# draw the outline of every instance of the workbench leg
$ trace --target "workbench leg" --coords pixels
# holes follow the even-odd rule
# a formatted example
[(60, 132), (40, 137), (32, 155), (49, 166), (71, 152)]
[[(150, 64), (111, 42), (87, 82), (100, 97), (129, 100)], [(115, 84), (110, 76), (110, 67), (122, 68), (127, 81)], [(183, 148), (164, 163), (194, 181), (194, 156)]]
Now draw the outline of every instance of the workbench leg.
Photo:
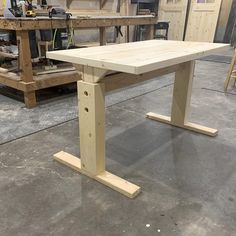
[(189, 116), (190, 102), (192, 90), (192, 86), (194, 71), (194, 60), (189, 62), (183, 63), (180, 70), (176, 71), (176, 75), (175, 80), (173, 94), (172, 106), (171, 117), (156, 114), (151, 112), (147, 113), (147, 118), (148, 118), (175, 126), (183, 128), (200, 133), (210, 136), (216, 136), (218, 131), (215, 129), (210, 128), (196, 124), (188, 122)]
[[(29, 40), (29, 36), (28, 31), (17, 31), (17, 39), (19, 46), (20, 59), (21, 79), (23, 81), (26, 83), (30, 83), (34, 82), (33, 77), (33, 73), (31, 60), (31, 56)], [(24, 92), (24, 98), (25, 104), (27, 108), (32, 108), (36, 106), (36, 98), (35, 91), (31, 91), (29, 92)]]
[(24, 92), (24, 101), (27, 108), (32, 108), (36, 106), (37, 104), (36, 102), (36, 98), (35, 91), (30, 91), (32, 92)]
[(154, 39), (154, 24), (149, 24), (151, 25), (147, 25), (147, 39), (150, 40)]
[(100, 46), (106, 45), (106, 28), (105, 27), (101, 27), (99, 28), (100, 42)]
[(131, 198), (135, 197), (140, 192), (140, 187), (137, 186), (121, 178), (110, 173), (105, 170), (105, 89), (103, 83), (92, 83), (81, 81), (78, 82), (79, 100), (79, 109), (80, 143), (80, 151), (81, 159), (64, 152), (60, 152), (54, 155), (54, 159), (86, 175), (121, 193)]
[(127, 25), (126, 34), (127, 32), (126, 39), (126, 43), (129, 43), (130, 41), (130, 27), (131, 26)]

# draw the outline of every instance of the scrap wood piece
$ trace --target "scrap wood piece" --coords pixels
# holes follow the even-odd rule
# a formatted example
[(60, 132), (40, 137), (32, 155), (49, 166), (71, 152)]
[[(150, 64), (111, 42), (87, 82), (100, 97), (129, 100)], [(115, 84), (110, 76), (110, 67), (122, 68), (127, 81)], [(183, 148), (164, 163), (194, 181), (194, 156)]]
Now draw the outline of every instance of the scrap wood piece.
[(74, 67), (71, 67), (67, 68), (55, 69), (43, 71), (34, 71), (34, 75), (41, 75), (55, 73), (67, 72), (71, 71), (75, 71), (77, 69)]
[(0, 73), (7, 73), (8, 71), (8, 69), (0, 67)]

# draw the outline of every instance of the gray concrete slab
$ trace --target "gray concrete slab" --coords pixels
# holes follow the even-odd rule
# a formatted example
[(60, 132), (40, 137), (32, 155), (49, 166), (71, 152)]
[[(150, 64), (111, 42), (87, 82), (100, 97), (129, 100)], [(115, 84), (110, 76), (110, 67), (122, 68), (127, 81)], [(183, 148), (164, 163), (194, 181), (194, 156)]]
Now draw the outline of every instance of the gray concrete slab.
[[(0, 120), (3, 125), (0, 126), (0, 143), (4, 143), (36, 132), (74, 119), (78, 118), (77, 111), (77, 95), (75, 94), (60, 97), (56, 99), (50, 99), (39, 104), (36, 108), (30, 109), (25, 108), (23, 103), (11, 98), (7, 97), (3, 95), (0, 95)], [(117, 103), (124, 101), (133, 97), (139, 96), (148, 92), (162, 88), (171, 83), (171, 76), (162, 76), (157, 80), (155, 79), (148, 82), (150, 83), (141, 83), (139, 87), (134, 86), (108, 94), (106, 97), (106, 106), (110, 106)]]
[[(134, 236), (140, 235), (187, 236), (236, 236), (236, 226), (236, 110), (236, 95), (225, 94), (220, 91), (227, 69), (227, 64), (197, 61), (192, 101), (191, 121), (219, 129), (219, 136), (212, 138), (146, 119), (145, 112), (152, 111), (168, 115), (170, 111), (173, 76), (159, 81), (151, 81), (139, 87), (134, 87), (111, 94), (107, 97), (107, 130), (106, 137), (107, 169), (114, 173), (142, 187), (142, 192), (136, 199), (132, 200), (52, 160), (53, 153), (63, 150), (79, 156), (79, 139), (78, 122), (76, 118), (76, 97), (69, 97), (43, 104), (33, 110), (25, 110), (21, 104), (6, 98), (1, 105), (1, 131), (9, 135), (8, 143), (0, 145), (0, 236), (34, 236), (49, 235), (62, 236), (66, 235), (75, 236), (119, 236), (123, 235)], [(14, 137), (9, 136), (14, 130), (19, 135)], [(44, 125), (40, 123), (42, 116), (46, 116)], [(10, 141), (13, 137), (18, 139)], [(31, 135), (27, 134), (37, 131)]]

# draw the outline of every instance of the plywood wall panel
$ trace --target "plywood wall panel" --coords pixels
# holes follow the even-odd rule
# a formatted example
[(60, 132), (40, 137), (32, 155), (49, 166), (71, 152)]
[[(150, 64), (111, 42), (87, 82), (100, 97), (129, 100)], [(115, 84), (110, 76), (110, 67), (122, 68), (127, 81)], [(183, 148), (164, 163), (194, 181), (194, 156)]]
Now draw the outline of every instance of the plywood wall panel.
[(215, 34), (221, 5), (222, 0), (191, 0), (190, 10), (189, 13), (187, 26), (185, 40), (188, 41), (212, 42), (214, 41)]
[[(69, 2), (68, 0), (70, 6), (69, 9), (78, 10), (99, 10), (100, 8), (100, 1), (98, 0), (70, 0)], [(112, 12), (116, 11), (117, 1), (115, 0), (107, 0), (105, 4), (103, 9), (105, 10), (109, 10)], [(66, 8), (66, 5), (67, 1), (63, 0), (48, 0), (48, 4), (62, 6), (60, 7)]]
[(0, 5), (0, 16), (4, 15), (3, 14), (4, 8), (3, 0), (1, 0)]
[(220, 12), (219, 18), (217, 26), (216, 34), (215, 39), (218, 42), (223, 42), (224, 35), (225, 33), (228, 20), (230, 12), (232, 5), (233, 0), (222, 0), (222, 2)]
[(170, 22), (170, 26), (169, 30), (168, 39), (173, 40), (183, 40), (184, 31), (186, 16), (187, 7), (188, 3), (188, 0), (160, 0), (159, 4), (158, 19), (159, 20), (168, 21)]

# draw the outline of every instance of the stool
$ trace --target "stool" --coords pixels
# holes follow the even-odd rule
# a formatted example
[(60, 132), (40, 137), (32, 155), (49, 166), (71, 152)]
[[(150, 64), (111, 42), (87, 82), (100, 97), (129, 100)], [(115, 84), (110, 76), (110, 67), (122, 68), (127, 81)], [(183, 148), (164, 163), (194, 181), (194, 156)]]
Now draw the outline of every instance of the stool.
[[(161, 39), (168, 40), (168, 34), (169, 26), (169, 22), (158, 22), (158, 23), (154, 25), (154, 39)], [(165, 31), (165, 33), (163, 34), (158, 34), (158, 31)]]
[(233, 86), (235, 86), (236, 80), (236, 70), (234, 70), (234, 69), (236, 62), (236, 50), (235, 50), (231, 63), (229, 69), (226, 80), (225, 79), (224, 86), (224, 90), (226, 93), (229, 83), (230, 79), (233, 78), (234, 78), (234, 82)]

